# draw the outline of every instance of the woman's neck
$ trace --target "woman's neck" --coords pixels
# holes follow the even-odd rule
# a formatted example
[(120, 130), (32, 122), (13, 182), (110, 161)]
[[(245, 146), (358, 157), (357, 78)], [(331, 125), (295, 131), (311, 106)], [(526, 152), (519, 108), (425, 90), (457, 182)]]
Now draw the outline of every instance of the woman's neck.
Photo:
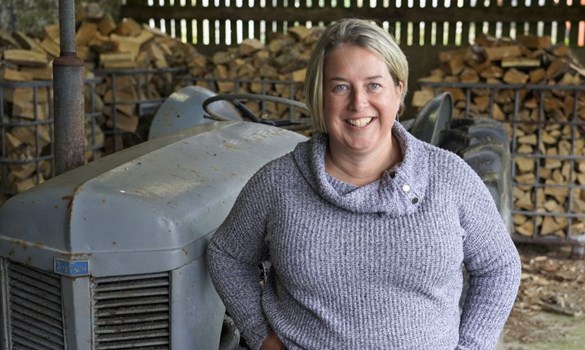
[(338, 179), (356, 186), (363, 186), (378, 180), (386, 170), (391, 168), (396, 164), (402, 160), (402, 154), (398, 141), (392, 136), (391, 147), (380, 152), (365, 155), (361, 154), (354, 154), (337, 151), (329, 146), (326, 153), (325, 160), (325, 168), (328, 174)]

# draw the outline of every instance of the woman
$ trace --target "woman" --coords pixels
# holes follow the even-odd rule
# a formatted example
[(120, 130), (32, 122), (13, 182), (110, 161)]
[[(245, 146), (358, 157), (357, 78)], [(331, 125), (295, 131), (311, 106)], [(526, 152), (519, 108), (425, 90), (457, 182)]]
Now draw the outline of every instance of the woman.
[[(347, 18), (329, 26), (322, 35), (310, 59), (305, 85), (307, 101), (317, 132), (312, 139), (297, 146), (294, 151), (264, 166), (244, 187), (228, 217), (211, 239), (208, 253), (210, 273), (217, 290), (249, 346), (255, 349), (493, 349), (513, 304), (519, 284), (520, 268), (519, 257), (488, 190), (471, 168), (455, 155), (415, 139), (396, 120), (404, 105), (408, 78), (408, 65), (405, 57), (389, 33), (368, 21)], [(271, 271), (263, 289), (259, 287), (257, 266), (267, 258), (271, 263)], [(469, 271), (470, 285), (462, 312), (459, 305), (463, 284), (462, 265)]]

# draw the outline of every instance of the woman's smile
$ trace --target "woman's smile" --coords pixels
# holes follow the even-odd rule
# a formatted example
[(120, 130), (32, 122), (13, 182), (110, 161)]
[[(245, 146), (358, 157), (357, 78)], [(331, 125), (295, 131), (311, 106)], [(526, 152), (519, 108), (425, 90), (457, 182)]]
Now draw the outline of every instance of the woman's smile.
[(346, 122), (350, 125), (354, 127), (361, 128), (363, 128), (367, 126), (371, 123), (374, 118), (370, 117), (365, 117), (363, 118), (347, 119)]

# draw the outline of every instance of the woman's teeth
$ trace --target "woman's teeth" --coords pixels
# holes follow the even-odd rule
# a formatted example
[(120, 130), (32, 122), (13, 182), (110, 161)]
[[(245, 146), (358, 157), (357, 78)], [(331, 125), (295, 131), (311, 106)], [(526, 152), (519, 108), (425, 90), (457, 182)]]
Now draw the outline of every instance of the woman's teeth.
[(367, 125), (371, 122), (373, 118), (361, 118), (357, 119), (348, 119), (347, 122), (348, 123), (353, 126), (358, 127), (363, 127)]

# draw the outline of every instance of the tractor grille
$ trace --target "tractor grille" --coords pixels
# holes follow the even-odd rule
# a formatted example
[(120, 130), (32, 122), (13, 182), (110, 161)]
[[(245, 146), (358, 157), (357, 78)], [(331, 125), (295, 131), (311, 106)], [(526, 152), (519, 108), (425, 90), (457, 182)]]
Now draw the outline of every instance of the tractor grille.
[(168, 273), (147, 275), (100, 278), (94, 280), (94, 319), (95, 349), (170, 349), (170, 286)]
[(9, 321), (12, 347), (14, 349), (35, 349), (40, 350), (51, 349), (60, 350), (65, 349), (64, 342), (63, 320), (60, 283), (59, 276), (7, 261), (7, 268)]

